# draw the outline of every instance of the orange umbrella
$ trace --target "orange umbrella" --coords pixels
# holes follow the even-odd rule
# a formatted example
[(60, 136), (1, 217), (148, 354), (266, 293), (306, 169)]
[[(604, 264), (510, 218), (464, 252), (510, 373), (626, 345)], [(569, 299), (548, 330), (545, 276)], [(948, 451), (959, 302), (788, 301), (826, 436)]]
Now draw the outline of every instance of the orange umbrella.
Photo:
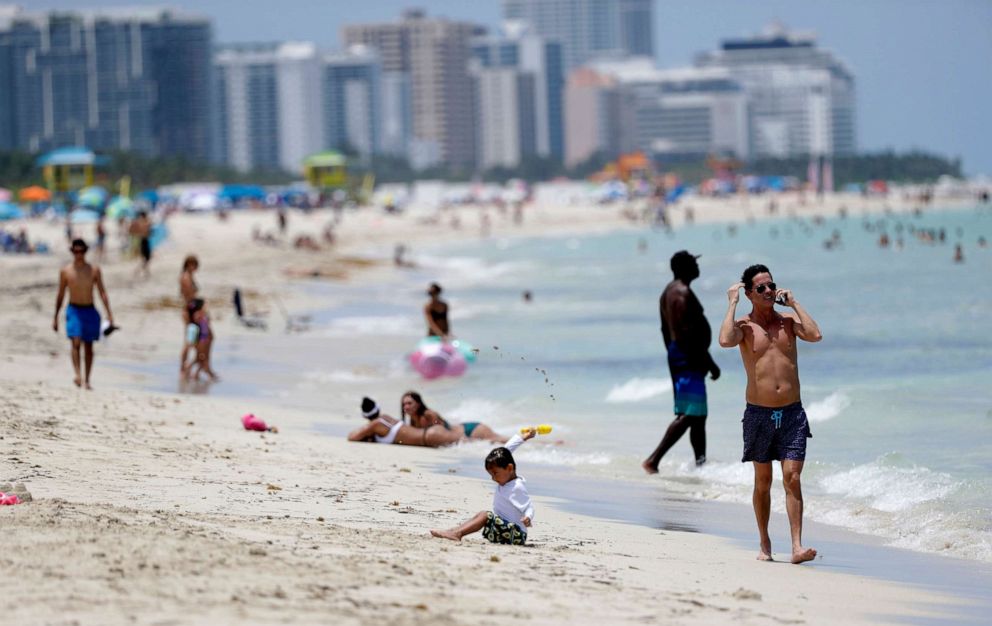
[(19, 193), (18, 196), (21, 201), (28, 202), (42, 202), (50, 200), (51, 194), (48, 190), (39, 186), (33, 186), (22, 189)]

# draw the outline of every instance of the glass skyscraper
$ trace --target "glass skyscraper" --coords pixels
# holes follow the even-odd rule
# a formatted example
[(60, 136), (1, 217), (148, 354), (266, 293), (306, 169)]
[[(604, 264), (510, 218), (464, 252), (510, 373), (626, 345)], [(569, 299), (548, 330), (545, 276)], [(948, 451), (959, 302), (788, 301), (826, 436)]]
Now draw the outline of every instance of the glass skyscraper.
[(90, 11), (32, 13), (0, 7), (0, 148), (45, 151), (67, 145), (84, 145), (97, 150), (125, 150), (152, 156), (182, 156), (194, 161), (207, 160), (210, 142), (210, 85), (212, 30), (208, 19), (157, 9), (113, 9)]

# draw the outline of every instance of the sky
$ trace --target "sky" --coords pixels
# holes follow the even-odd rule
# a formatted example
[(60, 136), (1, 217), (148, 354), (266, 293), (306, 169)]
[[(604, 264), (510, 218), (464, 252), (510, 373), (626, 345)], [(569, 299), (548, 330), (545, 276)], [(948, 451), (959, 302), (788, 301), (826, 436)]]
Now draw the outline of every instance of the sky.
[[(776, 19), (791, 29), (817, 33), (819, 46), (830, 50), (847, 64), (857, 82), (859, 151), (923, 149), (963, 160), (966, 174), (992, 174), (992, 124), (988, 120), (992, 107), (992, 0), (701, 0), (655, 0), (654, 32), (658, 61), (663, 68), (690, 64), (696, 53), (717, 47), (721, 39), (751, 35)], [(31, 10), (143, 5), (172, 6), (213, 17), (217, 42), (308, 40), (330, 49), (337, 47), (340, 28), (347, 23), (390, 21), (411, 5), (423, 8), (431, 15), (466, 20), (495, 28), (501, 20), (500, 0), (201, 0), (31, 0)]]

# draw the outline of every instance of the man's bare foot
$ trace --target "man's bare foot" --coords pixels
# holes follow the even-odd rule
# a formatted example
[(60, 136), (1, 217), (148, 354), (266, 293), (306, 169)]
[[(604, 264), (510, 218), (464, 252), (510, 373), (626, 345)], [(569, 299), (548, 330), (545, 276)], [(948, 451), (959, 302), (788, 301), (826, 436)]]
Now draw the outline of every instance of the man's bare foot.
[(88, 390), (93, 390), (93, 389), (89, 382), (86, 382), (85, 385), (85, 389)]
[(81, 387), (82, 383), (81, 378), (77, 376), (73, 380), (74, 385), (78, 387)]
[(433, 537), (447, 539), (455, 541), (460, 541), (461, 537), (457, 535), (454, 531), (448, 530), (437, 530), (431, 529), (430, 533)]
[(760, 561), (773, 561), (771, 546), (770, 541), (766, 543), (761, 543), (759, 550), (759, 554), (756, 558)]
[(657, 474), (658, 472), (657, 467), (651, 465), (649, 461), (645, 460), (647, 461), (642, 462), (642, 467), (647, 474)]
[(801, 547), (797, 550), (794, 549), (791, 562), (797, 564), (812, 560), (817, 556), (817, 550), (810, 548), (803, 548)]

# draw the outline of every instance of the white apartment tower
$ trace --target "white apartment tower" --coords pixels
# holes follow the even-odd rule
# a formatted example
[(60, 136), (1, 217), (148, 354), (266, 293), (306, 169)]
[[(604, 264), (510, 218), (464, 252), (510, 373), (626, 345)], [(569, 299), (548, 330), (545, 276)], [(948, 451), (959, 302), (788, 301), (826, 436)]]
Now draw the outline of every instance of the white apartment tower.
[(855, 84), (853, 76), (846, 66), (828, 51), (816, 48), (815, 36), (790, 33), (775, 24), (761, 35), (745, 39), (724, 41), (719, 50), (703, 53), (695, 61), (699, 68), (724, 68), (743, 86), (749, 99), (750, 119), (751, 153), (757, 157), (822, 156), (853, 154), (857, 148), (855, 117)]

